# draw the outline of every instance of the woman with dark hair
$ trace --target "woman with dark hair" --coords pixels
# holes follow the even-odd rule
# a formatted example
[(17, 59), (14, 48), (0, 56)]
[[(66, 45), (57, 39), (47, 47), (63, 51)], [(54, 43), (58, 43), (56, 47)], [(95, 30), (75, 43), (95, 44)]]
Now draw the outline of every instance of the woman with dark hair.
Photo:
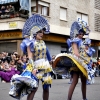
[(10, 82), (11, 79), (13, 75), (18, 74), (21, 72), (17, 71), (16, 67), (15, 62), (14, 60), (11, 60), (9, 64), (5, 61), (3, 65), (3, 69), (4, 70), (0, 71), (0, 77), (1, 77), (3, 82)]
[[(20, 78), (17, 77), (19, 76), (15, 76), (12, 78), (12, 82), (14, 79), (15, 81), (14, 87), (16, 87), (17, 80), (18, 78), (20, 83), (18, 91), (21, 90), (20, 92), (15, 93), (14, 90), (16, 90), (16, 88), (10, 89), (12, 90), (8, 93), (12, 96), (16, 98), (19, 98), (25, 94), (28, 94), (27, 99), (28, 100), (33, 100), (35, 93), (36, 92), (38, 88), (39, 80), (43, 81), (42, 82), (43, 92), (43, 100), (48, 100), (49, 98), (49, 87), (51, 86), (52, 80), (51, 76), (52, 68), (49, 62), (50, 60), (51, 62), (51, 57), (45, 43), (42, 39), (44, 34), (49, 33), (49, 25), (46, 19), (38, 14), (35, 14), (27, 20), (24, 26), (23, 31), (23, 36), (26, 38), (22, 41), (21, 46), (22, 51), (23, 49), (24, 54), (28, 54), (29, 63), (24, 71), (20, 76)], [(16, 94), (18, 93), (19, 95)], [(24, 85), (24, 89), (23, 87)], [(13, 94), (12, 92), (13, 91)]]
[[(90, 64), (89, 66), (90, 62), (90, 57), (92, 56), (88, 55), (91, 53), (86, 51), (88, 50), (85, 49), (85, 45), (83, 41), (82, 40), (83, 36), (89, 34), (87, 33), (89, 30), (87, 26), (86, 22), (79, 20), (78, 22), (74, 22), (72, 25), (71, 30), (72, 35), (71, 33), (72, 37), (74, 33), (75, 35), (74, 31), (75, 32), (76, 29), (77, 31), (77, 36), (72, 38), (69, 43), (72, 48), (72, 54), (74, 54), (74, 58), (78, 63), (72, 62), (72, 68), (71, 66), (70, 70), (72, 77), (72, 82), (70, 86), (68, 94), (68, 99), (66, 100), (72, 100), (72, 95), (75, 88), (78, 82), (78, 81), (79, 75), (81, 80), (82, 85), (81, 83), (82, 96), (83, 100), (87, 100), (86, 97), (86, 81), (87, 79), (90, 80), (92, 79), (91, 68)], [(85, 72), (83, 68), (85, 68), (87, 72), (86, 71), (86, 75)], [(79, 63), (79, 65), (77, 64)]]
[[(70, 39), (67, 40), (67, 43), (69, 47), (70, 53), (62, 53), (57, 55), (56, 57), (53, 65), (55, 66), (55, 70), (53, 71), (56, 71), (57, 74), (56, 68), (57, 70), (58, 66), (57, 65), (60, 61), (63, 66), (65, 70), (63, 71), (62, 69), (62, 72), (66, 71), (70, 71), (71, 76), (72, 78), (72, 82), (69, 89), (68, 93), (68, 97), (67, 100), (72, 100), (72, 96), (75, 88), (78, 82), (79, 76), (81, 79), (81, 81), (82, 85), (81, 83), (82, 96), (83, 100), (87, 100), (86, 97), (86, 81), (87, 79), (90, 80), (92, 79), (92, 71), (90, 65), (89, 67), (90, 61), (89, 53), (91, 52), (86, 52), (85, 50), (85, 46), (83, 41), (83, 37), (84, 35), (88, 35), (90, 30), (89, 29), (86, 22), (83, 21), (79, 19), (78, 21), (73, 22), (71, 27), (70, 34)], [(58, 71), (58, 73), (60, 69), (60, 73), (61, 71), (61, 67), (60, 67)]]

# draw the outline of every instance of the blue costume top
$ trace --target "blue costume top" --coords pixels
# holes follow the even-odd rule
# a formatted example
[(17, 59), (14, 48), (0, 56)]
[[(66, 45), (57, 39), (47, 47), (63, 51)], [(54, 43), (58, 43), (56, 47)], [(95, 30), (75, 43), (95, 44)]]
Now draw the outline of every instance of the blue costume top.
[(21, 48), (24, 53), (27, 53), (27, 47), (30, 46), (31, 53), (32, 51), (34, 54), (33, 58), (34, 60), (35, 61), (42, 58), (49, 59), (47, 60), (51, 61), (51, 57), (48, 49), (45, 45), (44, 41), (43, 40), (39, 40), (31, 39), (31, 40), (28, 38), (27, 38), (23, 40), (21, 44)]

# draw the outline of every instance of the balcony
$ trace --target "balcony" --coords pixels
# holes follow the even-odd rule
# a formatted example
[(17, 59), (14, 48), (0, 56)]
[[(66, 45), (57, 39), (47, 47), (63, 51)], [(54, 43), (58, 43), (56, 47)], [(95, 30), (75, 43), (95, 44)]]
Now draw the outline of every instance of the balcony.
[(25, 18), (17, 17), (13, 18), (5, 19), (1, 19), (0, 22), (0, 31), (11, 30), (22, 29), (24, 24), (26, 20)]

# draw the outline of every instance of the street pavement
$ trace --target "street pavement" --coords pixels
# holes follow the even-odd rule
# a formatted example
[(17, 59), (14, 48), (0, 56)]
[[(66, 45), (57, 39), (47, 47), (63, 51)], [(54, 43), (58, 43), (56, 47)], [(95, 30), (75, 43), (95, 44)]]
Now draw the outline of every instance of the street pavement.
[[(49, 100), (67, 100), (67, 97), (68, 91), (70, 84), (68, 84), (69, 80), (70, 79), (55, 79), (57, 80), (53, 80), (52, 87), (50, 89), (50, 93)], [(95, 83), (91, 85), (87, 85), (87, 96), (88, 100), (100, 100), (100, 77), (96, 77), (95, 79)], [(10, 83), (0, 83), (0, 100), (15, 100), (14, 98), (10, 97), (8, 93), (10, 88)], [(82, 100), (81, 89), (81, 84), (80, 79), (74, 91), (73, 95), (72, 100)], [(42, 100), (42, 91), (41, 82), (40, 82), (38, 91), (37, 91), (35, 95), (34, 100)], [(25, 96), (20, 100), (26, 100), (26, 96)]]

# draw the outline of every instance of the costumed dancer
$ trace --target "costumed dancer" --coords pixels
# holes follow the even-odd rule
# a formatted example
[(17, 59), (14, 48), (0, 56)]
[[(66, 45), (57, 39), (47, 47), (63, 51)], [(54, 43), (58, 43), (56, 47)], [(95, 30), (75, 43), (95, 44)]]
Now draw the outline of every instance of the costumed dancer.
[[(72, 84), (70, 86), (68, 94), (68, 99), (66, 100), (70, 100), (72, 99), (72, 95), (76, 86), (77, 85), (79, 76), (80, 76), (82, 85), (81, 87), (82, 91), (82, 96), (83, 100), (87, 100), (86, 97), (86, 83), (87, 79), (90, 80), (92, 79), (92, 72), (90, 66), (89, 68), (90, 59), (88, 59), (88, 56), (85, 51), (85, 47), (83, 43), (83, 39), (82, 39), (84, 35), (89, 35), (89, 31), (90, 32), (88, 25), (87, 27), (87, 23), (79, 19), (78, 20), (78, 21), (73, 22), (71, 27), (70, 34), (70, 40), (69, 38), (67, 42), (69, 47), (71, 51), (69, 54), (67, 53), (58, 54), (55, 59), (53, 66), (55, 66), (55, 69), (56, 69), (57, 65), (57, 64), (60, 60), (64, 66), (65, 64), (65, 70), (69, 70), (71, 72), (72, 80)], [(57, 71), (55, 70), (53, 70), (55, 71)]]
[[(82, 56), (89, 62), (91, 63), (88, 63), (88, 66), (91, 72), (91, 81), (87, 80), (87, 84), (91, 84), (90, 81), (91, 83), (94, 78), (94, 72), (96, 72), (92, 69), (92, 65), (93, 63), (91, 58), (93, 54), (94, 52), (95, 54), (95, 50), (92, 46), (91, 48), (91, 40), (88, 38), (87, 38), (83, 41), (82, 45), (83, 43), (83, 45), (81, 49), (82, 49), (84, 50), (80, 50), (84, 52), (81, 52), (81, 56)], [(70, 49), (69, 47), (69, 52), (72, 52), (72, 47), (70, 46), (69, 45)], [(72, 83), (72, 78), (71, 76), (69, 84), (70, 83)], [(70, 39), (68, 39), (67, 42), (68, 45), (69, 43)]]
[(89, 62), (88, 66), (91, 71), (91, 75), (92, 75), (90, 82), (89, 80), (87, 80), (87, 84), (92, 84), (92, 83), (94, 79), (94, 74), (95, 72), (92, 67), (93, 63), (92, 59), (92, 55), (95, 53), (95, 49), (92, 47), (91, 46), (91, 40), (88, 38), (86, 38), (83, 42), (84, 46), (85, 44), (85, 50), (84, 48), (85, 54), (84, 53), (85, 56), (88, 55), (87, 59), (90, 59), (90, 64)]
[[(78, 79), (80, 75), (82, 85), (81, 88), (82, 92), (82, 96), (83, 100), (87, 100), (86, 97), (86, 82), (87, 78), (89, 79), (90, 81), (92, 78), (92, 72), (91, 67), (89, 67), (90, 62), (89, 51), (88, 53), (85, 49), (85, 47), (82, 40), (83, 36), (88, 34), (89, 33), (89, 29), (86, 23), (87, 22), (81, 21), (83, 20), (78, 20), (78, 22), (74, 22), (71, 27), (71, 31), (70, 34), (71, 38), (69, 46), (70, 44), (72, 48), (72, 54), (76, 55), (74, 56), (76, 57), (71, 56), (75, 59), (72, 59), (77, 61), (77, 63), (74, 62), (72, 65), (74, 67), (70, 68), (71, 74), (73, 78), (72, 84), (70, 86), (68, 94), (68, 99), (66, 100), (70, 100), (72, 99), (72, 95), (76, 86), (77, 82), (78, 84)], [(82, 68), (84, 67), (87, 73), (87, 77), (84, 75), (85, 74)], [(80, 63), (80, 67), (78, 66), (78, 62)], [(77, 32), (79, 33), (74, 33)], [(79, 60), (76, 60), (77, 59)]]
[(39, 80), (43, 81), (42, 82), (43, 88), (43, 100), (48, 100), (49, 98), (49, 87), (51, 86), (52, 80), (51, 76), (52, 70), (52, 68), (49, 62), (50, 60), (51, 62), (51, 57), (48, 48), (46, 46), (45, 42), (42, 40), (43, 36), (43, 34), (48, 34), (50, 29), (49, 26), (48, 22), (45, 18), (38, 14), (34, 14), (33, 16), (28, 19), (27, 20), (23, 28), (23, 36), (26, 37), (22, 42), (21, 44), (21, 48), (23, 51), (23, 52), (28, 54), (29, 62), (29, 63), (26, 68), (24, 72), (20, 75), (14, 75), (12, 78), (12, 86), (10, 90), (9, 95), (15, 98), (16, 98), (20, 99), (22, 96), (27, 95), (27, 100), (33, 100), (35, 93), (36, 92), (38, 88)]

